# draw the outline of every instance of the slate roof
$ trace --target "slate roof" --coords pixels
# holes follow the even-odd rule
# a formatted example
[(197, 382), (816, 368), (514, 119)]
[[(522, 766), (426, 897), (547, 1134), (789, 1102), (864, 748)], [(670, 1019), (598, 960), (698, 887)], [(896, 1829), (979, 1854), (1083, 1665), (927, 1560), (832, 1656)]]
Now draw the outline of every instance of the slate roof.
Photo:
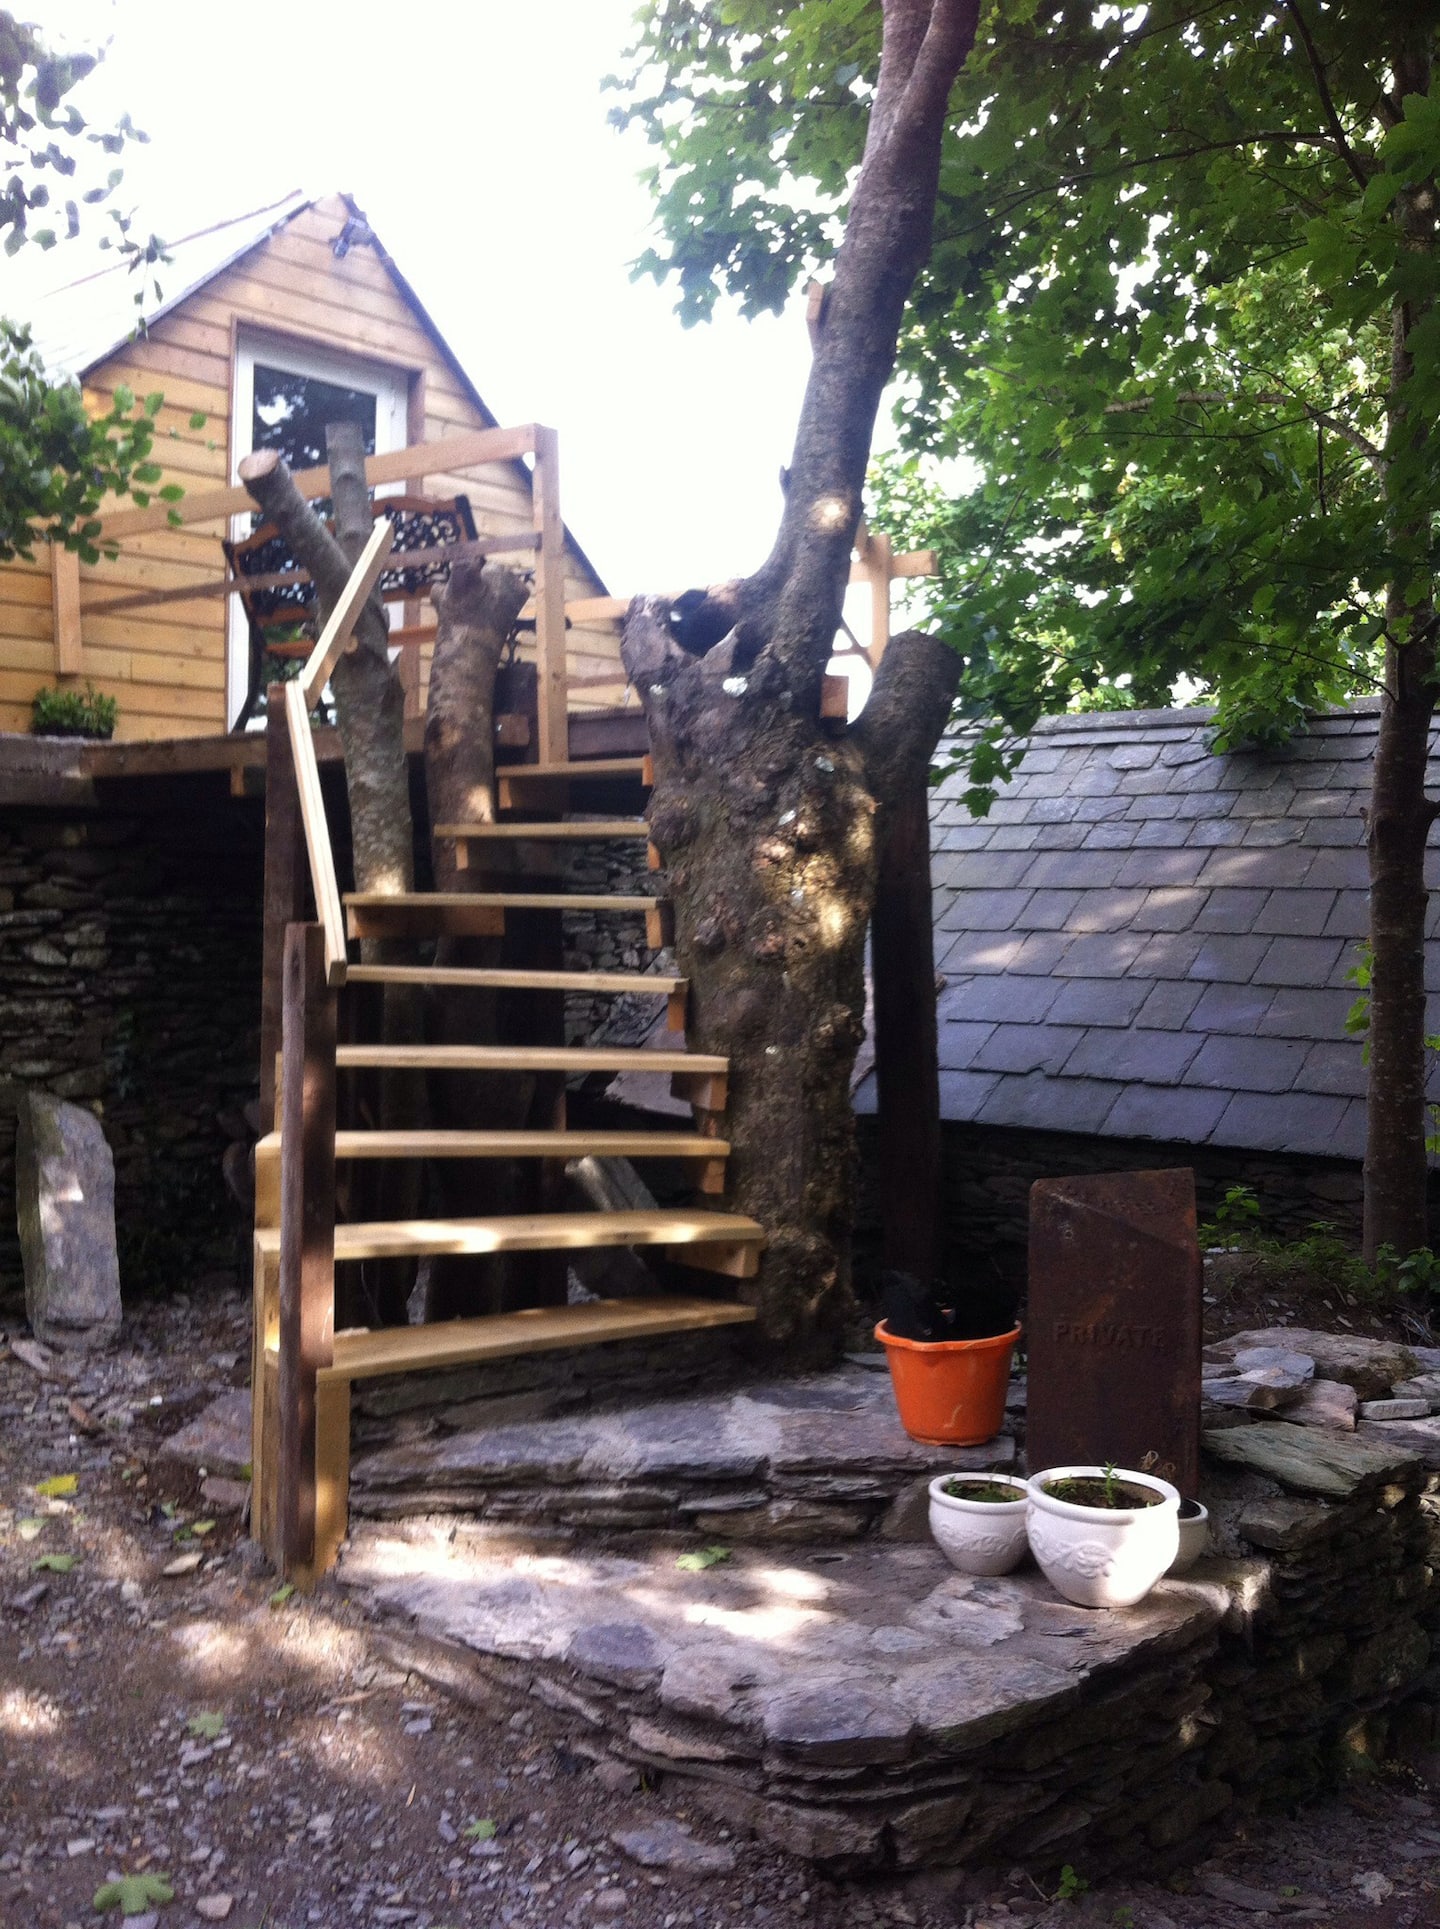
[[(983, 820), (970, 818), (957, 777), (933, 793), (932, 830), (936, 964), (946, 983), (938, 1005), (942, 1116), (989, 1125), (1359, 1159), (1364, 1143), (1362, 1045), (1343, 1030), (1355, 993), (1345, 977), (1368, 923), (1363, 817), (1378, 724), (1377, 702), (1313, 719), (1308, 733), (1280, 753), (1210, 754), (1207, 741), (1211, 712), (1199, 709), (1063, 716), (1038, 727), (1019, 770)], [(857, 1109), (874, 1110), (873, 1072), (857, 1086)], [(1440, 990), (1440, 960), (1427, 960), (1429, 989)], [(1431, 904), (1429, 931), (1440, 921), (1440, 900)]]

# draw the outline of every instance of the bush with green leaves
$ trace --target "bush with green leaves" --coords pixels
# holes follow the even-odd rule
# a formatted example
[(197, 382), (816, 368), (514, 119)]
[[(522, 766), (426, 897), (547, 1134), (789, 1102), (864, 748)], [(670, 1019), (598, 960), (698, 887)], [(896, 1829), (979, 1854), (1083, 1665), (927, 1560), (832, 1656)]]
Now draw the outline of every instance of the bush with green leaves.
[(118, 705), (115, 699), (97, 691), (92, 684), (88, 684), (85, 691), (46, 688), (37, 692), (32, 703), (32, 733), (38, 735), (77, 735), (105, 739), (113, 735), (118, 716)]

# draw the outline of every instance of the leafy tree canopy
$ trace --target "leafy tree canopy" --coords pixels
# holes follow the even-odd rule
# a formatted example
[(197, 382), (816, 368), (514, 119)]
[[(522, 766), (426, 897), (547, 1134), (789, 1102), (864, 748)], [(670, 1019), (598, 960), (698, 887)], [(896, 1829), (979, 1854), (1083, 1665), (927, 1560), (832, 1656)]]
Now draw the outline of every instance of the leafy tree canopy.
[[(1079, 699), (1165, 703), (1179, 678), (1219, 704), (1221, 741), (1283, 734), (1309, 705), (1375, 686), (1391, 609), (1423, 606), (1432, 572), (1440, 447), (1424, 430), (1440, 411), (1432, 180), (1440, 163), (1440, 105), (1428, 83), (1440, 22), (1437, 0), (1285, 0), (1261, 10), (1230, 0), (1162, 0), (1123, 12), (1081, 0), (1007, 0), (993, 8), (953, 98), (932, 252), (901, 342), (897, 399), (900, 451), (878, 467), (877, 513), (904, 540), (936, 546), (944, 566), (934, 615), (968, 662), (963, 700), (988, 722), (971, 757), (977, 807), (1006, 764), (1008, 735)], [(641, 125), (659, 152), (653, 175), (662, 240), (639, 268), (677, 281), (686, 318), (707, 315), (719, 291), (737, 294), (749, 312), (772, 308), (834, 253), (877, 69), (879, 8), (859, 0), (656, 0), (643, 19), (616, 119)], [(1392, 313), (1399, 311), (1413, 366), (1392, 364)]]
[[(126, 391), (118, 390), (107, 413), (91, 418), (76, 383), (50, 378), (22, 325), (0, 320), (0, 561), (33, 556), (35, 543), (49, 535), (90, 561), (98, 559), (98, 505), (107, 494), (129, 494), (142, 505), (162, 474), (152, 455), (154, 418), (163, 400), (157, 393), (140, 404)], [(112, 129), (93, 128), (68, 96), (97, 63), (97, 54), (51, 52), (35, 27), (0, 9), (0, 234), (7, 257), (29, 242), (47, 248), (79, 231), (81, 206), (106, 202), (121, 180), (121, 170), (111, 165), (94, 181), (92, 162), (113, 160), (127, 141), (144, 139), (126, 116)], [(158, 239), (133, 237), (131, 217), (114, 208), (107, 210), (114, 229), (99, 245), (118, 249), (138, 274), (137, 303), (143, 293), (143, 273), (164, 253)], [(179, 489), (165, 489), (161, 496), (178, 497)]]

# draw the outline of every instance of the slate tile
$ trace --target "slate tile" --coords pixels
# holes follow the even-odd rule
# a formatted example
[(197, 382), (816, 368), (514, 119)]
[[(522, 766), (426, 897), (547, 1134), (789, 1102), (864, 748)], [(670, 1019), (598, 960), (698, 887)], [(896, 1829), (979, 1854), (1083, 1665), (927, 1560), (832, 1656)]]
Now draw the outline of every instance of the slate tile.
[(1155, 743), (1137, 742), (1120, 745), (1110, 752), (1107, 759), (1109, 766), (1116, 771), (1127, 772), (1146, 770), (1155, 764), (1159, 756), (1159, 746)]
[(1135, 847), (1148, 849), (1184, 847), (1188, 841), (1189, 825), (1179, 820), (1154, 819), (1139, 823), (1136, 828)]
[(1036, 771), (1031, 754), (1027, 751), (1017, 776), (1012, 781), (1031, 799), (1050, 799), (1068, 795), (1068, 781), (1066, 776), (1058, 774), (1054, 771), (1044, 772)]
[(1308, 846), (1351, 846), (1363, 841), (1364, 827), (1359, 816), (1340, 818), (1310, 818), (1304, 822), (1302, 842)]
[(1092, 893), (1077, 890), (1037, 889), (1032, 894), (1029, 902), (1015, 921), (1016, 931), (1058, 931), (1066, 928), (1067, 920)]
[(1207, 860), (1207, 854), (1201, 850), (1181, 848), (1151, 851), (1137, 851), (1125, 860), (1118, 873), (1116, 881), (1121, 887), (1134, 886), (1153, 888), (1194, 884)]
[(1028, 851), (1034, 849), (1041, 841), (1041, 830), (1040, 826), (1014, 825), (996, 825), (992, 833), (989, 848), (998, 851)]
[(941, 825), (936, 818), (932, 818), (931, 841), (933, 850), (940, 850), (948, 852), (967, 852), (984, 851), (993, 833), (990, 827), (980, 824), (958, 824), (947, 826)]
[(1248, 983), (1272, 941), (1248, 935), (1232, 934), (1218, 934), (1202, 939), (1187, 975), (1198, 979), (1223, 982)]
[(1019, 974), (1051, 976), (1072, 941), (1068, 936), (1059, 933), (1035, 932), (1026, 936), (1008, 969)]
[(1357, 789), (1298, 791), (1288, 813), (1297, 816), (1359, 817), (1367, 792)]
[(1264, 888), (1214, 887), (1209, 890), (1206, 903), (1197, 915), (1193, 927), (1196, 931), (1210, 933), (1244, 933), (1250, 931), (1269, 894)]
[(1213, 1143), (1246, 1148), (1330, 1156), (1346, 1156), (1341, 1131), (1347, 1115), (1347, 1100), (1335, 1097), (1297, 1093), (1273, 1096), (1255, 1092), (1239, 1092), (1233, 1095), (1209, 1141)]
[(1036, 797), (1031, 800), (1026, 815), (1026, 822), (1044, 825), (1057, 825), (1069, 823), (1075, 818), (1081, 800), (1069, 795), (1050, 797)]
[[(875, 1073), (872, 1069), (865, 1074), (852, 1092), (852, 1109), (859, 1116), (871, 1116), (877, 1111), (877, 1094)], [(945, 1112), (942, 1088), (941, 1117), (952, 1116)]]
[(1113, 978), (1096, 980), (1074, 979), (1059, 986), (1054, 1002), (1049, 1009), (1051, 1022), (1085, 1026), (1124, 1027), (1133, 1023), (1150, 990), (1148, 984), (1134, 979)]
[(1258, 1027), (1259, 1033), (1306, 1040), (1337, 1039), (1344, 1036), (1344, 1021), (1356, 995), (1353, 990), (1315, 989), (1286, 986), (1278, 989)]
[(1211, 851), (1197, 881), (1204, 885), (1267, 886), (1277, 881), (1274, 877), (1274, 861), (1261, 850), (1239, 849)]
[(974, 1059), (974, 1070), (1022, 1074), (1042, 1071), (1052, 1076), (1058, 1074), (1078, 1045), (1087, 1035), (1082, 1027), (1044, 1023), (1040, 1024), (1000, 1024), (995, 1026)]
[(1122, 1031), (1098, 1029), (1087, 1030), (1065, 1065), (1066, 1078), (1082, 1076), (1167, 1085), (1179, 1082), (1205, 1042), (1198, 1035), (1132, 1026)]
[(1124, 859), (1117, 853), (1107, 852), (1053, 853), (1046, 851), (1040, 856), (1027, 874), (1027, 886), (1053, 886), (1065, 889), (1107, 888), (1114, 885)]
[[(1032, 860), (1026, 853), (986, 851), (963, 855), (947, 860), (948, 873), (943, 880), (944, 885), (952, 885), (970, 890), (1010, 888), (1020, 883)], [(936, 888), (941, 888), (942, 881), (937, 880)]]
[(943, 930), (1009, 930), (1016, 917), (1029, 901), (1030, 892), (1024, 889), (1002, 890), (958, 890), (954, 892), (949, 908), (940, 919), (939, 928)]
[(1365, 1096), (1367, 1075), (1360, 1038), (1343, 1040), (1321, 1039), (1311, 1045), (1295, 1083), (1295, 1090), (1339, 1095), (1347, 1098)]
[(1027, 776), (1048, 774), (1055, 771), (1070, 760), (1069, 752), (1059, 746), (1027, 746), (1021, 768)]
[(1265, 789), (1245, 790), (1237, 792), (1229, 814), (1233, 817), (1250, 818), (1272, 817), (1284, 814), (1295, 793), (1292, 785), (1276, 783)]
[(937, 1026), (938, 1038), (939, 1065), (944, 1070), (966, 1070), (971, 1068), (976, 1056), (995, 1029), (992, 1024), (976, 1022), (942, 1020)]
[(1119, 779), (1118, 772), (1088, 764), (1081, 769), (1073, 772), (1070, 777), (1070, 794), (1078, 798), (1112, 797), (1118, 791)]
[(1063, 823), (1048, 823), (1039, 825), (1038, 847), (1045, 850), (1060, 851), (1073, 851), (1087, 848), (1093, 826), (1081, 822), (1077, 820)]
[(1013, 933), (977, 932), (964, 931), (960, 933), (948, 947), (943, 949), (943, 935), (936, 940), (936, 968), (952, 976), (961, 973), (1000, 973), (1010, 968), (1023, 942), (1021, 937)]
[(1301, 844), (1304, 840), (1304, 826), (1295, 820), (1267, 817), (1248, 821), (1243, 841), (1247, 848), (1276, 848)]
[(1272, 988), (1225, 982), (1207, 984), (1186, 1024), (1198, 1033), (1251, 1037), (1259, 1030), (1275, 995)]
[(1154, 1029), (1182, 1029), (1206, 988), (1195, 981), (1179, 980), (1156, 984), (1149, 993), (1136, 1018), (1137, 1025)]
[[(1335, 936), (1354, 941), (1365, 939), (1369, 930), (1369, 891), (1354, 890), (1338, 892), (1321, 936)], [(1440, 905), (1436, 909), (1440, 915)]]
[(1089, 826), (1085, 842), (1086, 848), (1100, 850), (1128, 850), (1136, 843), (1139, 827), (1126, 823), (1099, 822)]
[(1333, 785), (1340, 767), (1334, 762), (1292, 759), (1291, 781), (1299, 789), (1326, 789)]
[(1098, 1133), (1123, 1088), (1120, 1084), (1086, 1079), (1049, 1078), (1039, 1073), (1024, 1078), (1002, 1076), (977, 1110), (979, 1123), (1082, 1134)]
[(1002, 791), (990, 806), (986, 816), (986, 821), (996, 824), (1020, 823), (1026, 820), (1028, 806), (1024, 797)]
[(1184, 740), (1168, 744), (1161, 750), (1160, 761), (1163, 765), (1173, 768), (1208, 761), (1213, 755), (1202, 736), (1196, 735)]
[(1081, 934), (1074, 937), (1056, 968), (1056, 976), (1064, 978), (1098, 978), (1123, 976), (1134, 964), (1145, 943), (1144, 937), (1126, 932)]
[(1076, 821), (1092, 823), (1124, 819), (1129, 811), (1129, 799), (1108, 795), (1099, 797), (1080, 797), (1077, 804)]
[(1148, 939), (1131, 968), (1132, 975), (1141, 980), (1186, 979), (1205, 941), (1192, 933), (1157, 934)]
[(1343, 1119), (1329, 1139), (1329, 1155), (1357, 1161), (1363, 1159), (1367, 1136), (1366, 1108), (1363, 1100), (1353, 1099), (1347, 1105)]
[(1147, 893), (1143, 904), (1130, 920), (1131, 926), (1137, 932), (1178, 932), (1188, 929), (1207, 902), (1209, 891), (1196, 887), (1155, 888)]
[(1337, 939), (1299, 937), (1278, 937), (1271, 941), (1265, 956), (1252, 975), (1257, 983), (1319, 987), (1326, 986), (1346, 947)]
[(1253, 928), (1257, 933), (1298, 936), (1315, 936), (1323, 933), (1336, 895), (1326, 890), (1304, 889), (1276, 889), (1271, 892), (1264, 907), (1257, 915)]
[(1161, 794), (1147, 795), (1128, 799), (1127, 815), (1133, 819), (1152, 820), (1175, 818), (1181, 815), (1182, 798), (1167, 792)]
[(1150, 894), (1138, 889), (1133, 890), (1111, 889), (1090, 889), (1080, 894), (1081, 902), (1068, 918), (1066, 928), (1077, 933), (1113, 932), (1128, 928), (1135, 922), (1137, 930), (1148, 928), (1137, 922)]
[(1214, 797), (1181, 799), (1180, 818), (1187, 824), (1187, 842), (1195, 849), (1235, 847), (1243, 843), (1247, 826), (1245, 820), (1234, 820), (1218, 814)]
[(1125, 1137), (1191, 1145), (1206, 1142), (1231, 1101), (1228, 1093), (1135, 1084), (1125, 1087), (1104, 1122), (1107, 1136)]
[(968, 1122), (974, 1119), (985, 1099), (997, 1083), (996, 1075), (978, 1073), (971, 1071), (952, 1071), (941, 1068), (939, 1080), (941, 1117), (945, 1119)]
[(1329, 848), (1317, 850), (1312, 857), (1305, 879), (1307, 886), (1341, 889), (1368, 890), (1368, 856), (1363, 843), (1352, 849)]
[(1122, 795), (1143, 797), (1171, 794), (1177, 788), (1174, 773), (1166, 769), (1157, 767), (1127, 774), (1120, 780), (1119, 791)]
[(1186, 1075), (1186, 1083), (1237, 1092), (1283, 1093), (1292, 1090), (1308, 1049), (1304, 1042), (1272, 1038), (1211, 1035), (1205, 1038)]
[(986, 1020), (998, 1023), (1034, 1024), (1045, 1018), (1062, 988), (1047, 977), (1006, 975), (997, 977), (972, 979), (966, 987), (951, 987), (955, 993), (954, 1016), (968, 1021)]

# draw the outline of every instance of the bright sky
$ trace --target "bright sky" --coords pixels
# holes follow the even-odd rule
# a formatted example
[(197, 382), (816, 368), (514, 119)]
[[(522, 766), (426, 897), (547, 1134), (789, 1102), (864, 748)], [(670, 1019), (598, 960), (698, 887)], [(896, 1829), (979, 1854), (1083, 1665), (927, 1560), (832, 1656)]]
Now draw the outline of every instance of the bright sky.
[[(76, 101), (97, 125), (128, 111), (152, 144), (127, 151), (120, 201), (138, 208), (137, 229), (176, 237), (302, 189), (353, 193), (501, 422), (541, 420), (561, 431), (563, 511), (579, 539), (616, 594), (720, 580), (755, 567), (768, 550), (780, 510), (777, 471), (788, 458), (809, 356), (799, 297), (785, 317), (746, 324), (734, 314), (687, 332), (674, 318), (672, 293), (629, 278), (627, 265), (646, 245), (651, 205), (637, 177), (649, 150), (608, 126), (600, 79), (620, 65), (636, 0), (427, 0), (412, 12), (369, 0), (252, 0), (228, 9), (197, 0), (47, 0), (39, 15), (49, 36), (70, 43), (114, 42), (102, 68), (77, 90)], [(71, 279), (91, 265), (83, 240), (64, 244), (43, 263), (45, 280)], [(23, 314), (25, 284), (38, 268), (29, 251), (4, 271), (10, 290), (0, 307)]]

